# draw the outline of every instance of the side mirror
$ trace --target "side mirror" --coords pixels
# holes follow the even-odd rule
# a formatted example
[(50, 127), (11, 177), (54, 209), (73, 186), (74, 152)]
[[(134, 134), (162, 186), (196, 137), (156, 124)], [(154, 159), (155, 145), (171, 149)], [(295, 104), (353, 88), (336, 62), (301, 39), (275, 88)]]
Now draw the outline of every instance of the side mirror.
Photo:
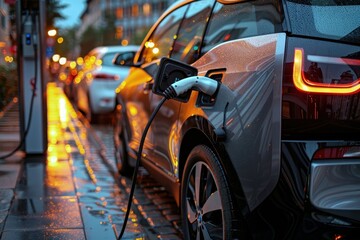
[(113, 64), (119, 66), (124, 66), (131, 67), (136, 66), (133, 61), (136, 53), (134, 52), (122, 52), (124, 53), (120, 53), (116, 54), (113, 60)]
[[(163, 92), (172, 84), (182, 79), (193, 76), (196, 76), (198, 72), (196, 68), (190, 65), (168, 58), (164, 57), (160, 60), (160, 64), (158, 69), (157, 74), (154, 80), (153, 91), (156, 94), (164, 96)], [(174, 99), (184, 102), (186, 102), (190, 99), (191, 90), (187, 91), (187, 92), (180, 95)]]

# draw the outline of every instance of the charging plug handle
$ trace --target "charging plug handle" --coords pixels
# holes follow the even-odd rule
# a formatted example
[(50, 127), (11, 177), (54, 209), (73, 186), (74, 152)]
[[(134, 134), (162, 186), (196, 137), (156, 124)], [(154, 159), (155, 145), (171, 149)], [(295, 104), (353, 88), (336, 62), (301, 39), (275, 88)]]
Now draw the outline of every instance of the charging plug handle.
[(203, 76), (192, 76), (180, 80), (170, 85), (164, 92), (165, 96), (169, 99), (180, 95), (186, 92), (191, 89), (194, 90), (202, 92), (208, 95), (213, 96), (216, 92), (219, 86), (219, 82), (213, 79)]

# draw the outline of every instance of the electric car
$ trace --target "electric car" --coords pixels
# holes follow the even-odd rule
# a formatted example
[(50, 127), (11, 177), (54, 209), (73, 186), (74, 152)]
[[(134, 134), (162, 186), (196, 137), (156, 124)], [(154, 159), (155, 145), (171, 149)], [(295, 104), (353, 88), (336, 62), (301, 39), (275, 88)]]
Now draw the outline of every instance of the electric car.
[[(120, 173), (129, 173), (135, 165), (139, 154), (141, 164), (172, 193), (180, 209), (184, 239), (360, 239), (360, 18), (360, 1), (256, 0), (252, 1), (220, 0), (184, 0), (173, 4), (152, 27), (132, 61), (124, 56), (123, 62), (131, 66), (129, 75), (117, 88), (114, 128), (115, 159)], [(188, 87), (182, 92), (169, 94), (168, 88), (177, 86)], [(216, 92), (209, 92), (208, 88), (216, 83)]]
[(115, 89), (127, 75), (129, 71), (129, 67), (123, 66), (115, 66), (112, 62), (115, 55), (121, 52), (133, 53), (135, 54), (139, 47), (134, 45), (129, 46), (100, 46), (93, 49), (89, 52), (85, 58), (85, 63), (84, 68), (79, 76), (75, 81), (75, 87), (74, 102), (78, 109), (84, 113), (87, 119), (91, 122), (96, 122), (98, 115), (110, 113), (115, 109)]

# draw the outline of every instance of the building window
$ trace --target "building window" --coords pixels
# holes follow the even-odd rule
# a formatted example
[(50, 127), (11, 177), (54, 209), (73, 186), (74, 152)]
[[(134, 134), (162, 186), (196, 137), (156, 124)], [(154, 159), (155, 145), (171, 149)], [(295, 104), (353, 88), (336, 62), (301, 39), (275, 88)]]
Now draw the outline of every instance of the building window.
[(122, 26), (118, 26), (116, 29), (116, 37), (115, 35), (116, 39), (121, 39), (123, 36), (123, 27)]
[(145, 3), (143, 6), (143, 12), (145, 16), (150, 16), (151, 12), (151, 5), (149, 3)]
[(132, 7), (132, 17), (138, 17), (139, 15), (139, 6), (136, 4), (135, 3)]
[(120, 7), (116, 9), (116, 18), (118, 19), (122, 19), (124, 17), (124, 13), (123, 8)]

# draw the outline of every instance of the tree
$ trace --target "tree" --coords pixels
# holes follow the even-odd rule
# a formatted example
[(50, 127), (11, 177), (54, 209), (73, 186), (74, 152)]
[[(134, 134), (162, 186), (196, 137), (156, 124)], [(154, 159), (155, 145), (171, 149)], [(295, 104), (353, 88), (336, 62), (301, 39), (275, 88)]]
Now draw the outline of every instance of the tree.
[(78, 41), (76, 35), (76, 33), (78, 30), (76, 26), (71, 28), (65, 29), (59, 29), (59, 36), (62, 36), (64, 40), (64, 42), (60, 44), (55, 44), (55, 52), (61, 55), (62, 56), (67, 56), (68, 59), (73, 59), (76, 57), (76, 53), (73, 51), (75, 50), (74, 47), (78, 45)]
[(100, 30), (92, 26), (89, 26), (83, 33), (80, 40), (80, 44), (81, 48), (80, 53), (81, 56), (85, 56), (89, 51), (98, 46), (102, 45), (102, 34)]
[(54, 28), (54, 24), (56, 20), (62, 20), (66, 18), (61, 14), (61, 12), (60, 11), (68, 6), (67, 4), (60, 4), (60, 0), (47, 0), (46, 3), (47, 12), (46, 17), (46, 23), (47, 29), (51, 29)]

